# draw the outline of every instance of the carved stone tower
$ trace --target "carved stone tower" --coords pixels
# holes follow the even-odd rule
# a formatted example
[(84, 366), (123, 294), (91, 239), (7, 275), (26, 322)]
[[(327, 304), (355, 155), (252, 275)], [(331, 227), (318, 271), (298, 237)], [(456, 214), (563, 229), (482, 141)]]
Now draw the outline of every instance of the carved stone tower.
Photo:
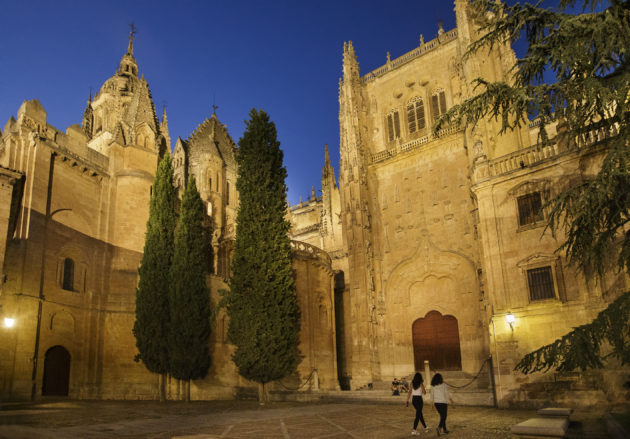
[(361, 130), (364, 104), (358, 66), (352, 42), (344, 44), (343, 65), (343, 79), (340, 83), (339, 97), (340, 105), (340, 184), (341, 212), (344, 246), (348, 254), (349, 273), (345, 280), (350, 283), (352, 319), (356, 322), (352, 330), (353, 349), (348, 354), (348, 361), (351, 366), (352, 379), (351, 384), (353, 388), (358, 388), (372, 381), (375, 362), (373, 339), (376, 310), (373, 264), (372, 234), (370, 220), (369, 194), (367, 180), (367, 160), (366, 151)]

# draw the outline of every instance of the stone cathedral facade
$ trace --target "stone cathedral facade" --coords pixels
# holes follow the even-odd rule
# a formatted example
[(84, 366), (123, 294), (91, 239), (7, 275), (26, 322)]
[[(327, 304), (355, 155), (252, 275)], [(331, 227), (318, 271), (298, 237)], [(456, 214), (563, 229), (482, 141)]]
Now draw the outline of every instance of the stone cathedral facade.
[[(338, 177), (325, 150), (320, 194), (288, 209), (298, 297), (302, 314), (301, 351), (304, 357), (295, 375), (273, 385), (276, 391), (336, 392), (340, 389), (368, 389), (429, 366), (457, 380), (472, 377), (492, 359), (494, 392), (501, 406), (532, 399), (531, 390), (546, 382), (563, 380), (552, 374), (525, 377), (512, 370), (522, 355), (589, 321), (629, 285), (625, 276), (610, 274), (593, 281), (577, 273), (556, 250), (563, 237), (544, 233), (544, 203), (561, 185), (596, 172), (601, 151), (563, 140), (561, 128), (554, 146), (542, 148), (537, 143), (537, 124), (500, 136), (496, 121), (483, 121), (474, 128), (447, 127), (435, 135), (431, 130), (437, 116), (474, 93), (469, 85), (474, 78), (505, 79), (516, 58), (509, 47), (497, 46), (489, 53), (464, 59), (462, 55), (485, 17), (471, 17), (466, 0), (454, 0), (457, 26), (427, 42), (421, 37), (419, 47), (362, 76), (352, 42), (344, 44), (341, 79), (339, 85), (340, 159)], [(131, 40), (116, 72), (89, 101), (80, 124), (61, 131), (47, 123), (47, 112), (37, 100), (25, 101), (0, 132), (0, 318), (13, 319), (14, 327), (0, 327), (0, 399), (17, 399), (59, 394), (78, 398), (151, 399), (157, 396), (158, 378), (133, 360), (136, 350), (133, 334), (137, 270), (142, 254), (151, 188), (159, 158), (171, 150), (166, 112), (158, 119), (147, 81), (140, 75)], [(214, 113), (185, 140), (177, 138), (172, 155), (178, 189), (193, 175), (206, 206), (213, 258), (208, 269), (208, 281), (215, 304), (229, 276), (237, 208), (235, 143)], [(212, 366), (206, 378), (191, 383), (192, 399), (235, 398), (249, 393), (255, 386), (239, 377), (230, 358), (233, 347), (226, 341), (227, 317), (219, 310), (211, 337)], [(596, 388), (586, 386), (584, 376), (571, 376), (567, 389), (587, 401), (614, 398), (620, 372), (612, 370)], [(178, 398), (178, 382), (169, 382), (169, 397)]]
[(421, 35), (418, 47), (387, 63), (373, 71), (361, 74), (352, 42), (343, 45), (343, 76), (339, 84), (340, 160), (337, 181), (326, 150), (320, 195), (292, 207), (293, 238), (323, 248), (331, 257), (336, 276), (337, 350), (341, 386), (358, 389), (424, 369), (424, 360), (454, 383), (457, 377), (473, 377), (492, 356), (495, 396), (499, 404), (540, 403), (551, 395), (544, 393), (546, 383), (554, 381), (558, 398), (586, 403), (620, 397), (619, 384), (628, 378), (628, 371), (610, 370), (597, 375), (598, 387), (586, 375), (553, 373), (524, 376), (512, 370), (523, 355), (559, 338), (577, 326), (590, 322), (603, 308), (629, 286), (627, 276), (612, 273), (588, 280), (574, 269), (557, 249), (564, 238), (561, 231), (554, 237), (545, 228), (544, 202), (558, 189), (596, 172), (602, 149), (581, 150), (582, 145), (602, 140), (602, 132), (576, 142), (568, 142), (555, 127), (547, 127), (557, 142), (551, 147), (540, 147), (536, 120), (516, 131), (499, 136), (500, 122), (486, 119), (473, 128), (448, 127), (433, 135), (432, 127), (437, 117), (449, 108), (474, 94), (470, 83), (480, 76), (490, 81), (505, 80), (516, 58), (511, 48), (502, 45), (468, 58), (462, 57), (470, 42), (478, 38), (479, 25), (491, 17), (473, 17), (466, 0), (455, 0), (456, 28), (446, 32), (440, 25), (436, 39), (426, 42)]

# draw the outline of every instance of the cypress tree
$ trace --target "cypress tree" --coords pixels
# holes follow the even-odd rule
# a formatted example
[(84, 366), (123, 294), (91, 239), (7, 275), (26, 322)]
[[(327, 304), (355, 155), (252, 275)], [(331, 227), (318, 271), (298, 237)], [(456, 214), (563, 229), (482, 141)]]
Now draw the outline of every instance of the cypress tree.
[(189, 380), (204, 378), (210, 366), (209, 344), (211, 311), (210, 306), (210, 294), (206, 281), (208, 261), (204, 238), (206, 232), (203, 226), (204, 214), (204, 206), (197, 189), (194, 177), (190, 177), (182, 199), (180, 216), (175, 233), (174, 255), (170, 275), (170, 329), (168, 338), (170, 359), (170, 372), (173, 377), (186, 382), (185, 400), (189, 401)]
[(290, 242), (288, 235), (290, 224), (285, 218), (287, 205), (285, 180), (287, 175), (275, 125), (264, 111), (252, 109), (236, 156), (239, 169), (236, 185), (240, 199), (237, 217), (236, 239), (229, 288), (224, 297), (230, 322), (227, 339), (236, 346), (233, 359), (241, 376), (259, 383), (259, 402), (265, 401), (265, 383), (280, 379), (294, 372), (301, 358), (298, 350), (300, 323), (300, 314), (292, 268)]
[(139, 270), (139, 282), (136, 293), (136, 318), (133, 329), (139, 354), (135, 358), (136, 362), (141, 360), (147, 369), (154, 373), (162, 374), (159, 393), (161, 401), (165, 399), (164, 376), (169, 371), (168, 347), (167, 340), (169, 320), (169, 274), (173, 257), (173, 239), (176, 220), (174, 205), (176, 195), (173, 185), (173, 170), (170, 155), (165, 155), (158, 166), (151, 195), (149, 217), (146, 230), (144, 251)]

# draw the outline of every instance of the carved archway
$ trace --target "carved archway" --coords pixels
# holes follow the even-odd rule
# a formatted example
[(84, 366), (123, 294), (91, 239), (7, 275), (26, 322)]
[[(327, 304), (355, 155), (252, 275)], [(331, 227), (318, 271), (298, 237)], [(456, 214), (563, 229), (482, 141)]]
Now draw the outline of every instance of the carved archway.
[(45, 355), (44, 372), (42, 391), (42, 396), (68, 396), (69, 384), (70, 362), (70, 353), (62, 346), (56, 346), (49, 348)]
[(425, 317), (415, 320), (412, 326), (415, 370), (419, 371), (424, 369), (424, 361), (428, 360), (432, 370), (461, 370), (461, 355), (458, 325), (457, 319), (451, 315), (443, 315), (439, 312), (434, 310), (427, 313)]

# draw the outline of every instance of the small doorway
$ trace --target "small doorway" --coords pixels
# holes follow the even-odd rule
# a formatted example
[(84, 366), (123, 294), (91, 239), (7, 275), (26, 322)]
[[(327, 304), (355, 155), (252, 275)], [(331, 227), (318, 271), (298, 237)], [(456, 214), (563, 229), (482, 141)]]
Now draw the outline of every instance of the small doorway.
[(44, 372), (42, 391), (42, 396), (68, 396), (69, 386), (70, 360), (70, 353), (62, 346), (54, 346), (47, 351), (45, 355)]
[(420, 318), (415, 321), (412, 326), (414, 353), (414, 361), (416, 370), (420, 371), (424, 369), (424, 361), (428, 360), (432, 370), (461, 370), (461, 356), (458, 325), (457, 320), (453, 315), (443, 315), (437, 311), (430, 311), (424, 318)]

